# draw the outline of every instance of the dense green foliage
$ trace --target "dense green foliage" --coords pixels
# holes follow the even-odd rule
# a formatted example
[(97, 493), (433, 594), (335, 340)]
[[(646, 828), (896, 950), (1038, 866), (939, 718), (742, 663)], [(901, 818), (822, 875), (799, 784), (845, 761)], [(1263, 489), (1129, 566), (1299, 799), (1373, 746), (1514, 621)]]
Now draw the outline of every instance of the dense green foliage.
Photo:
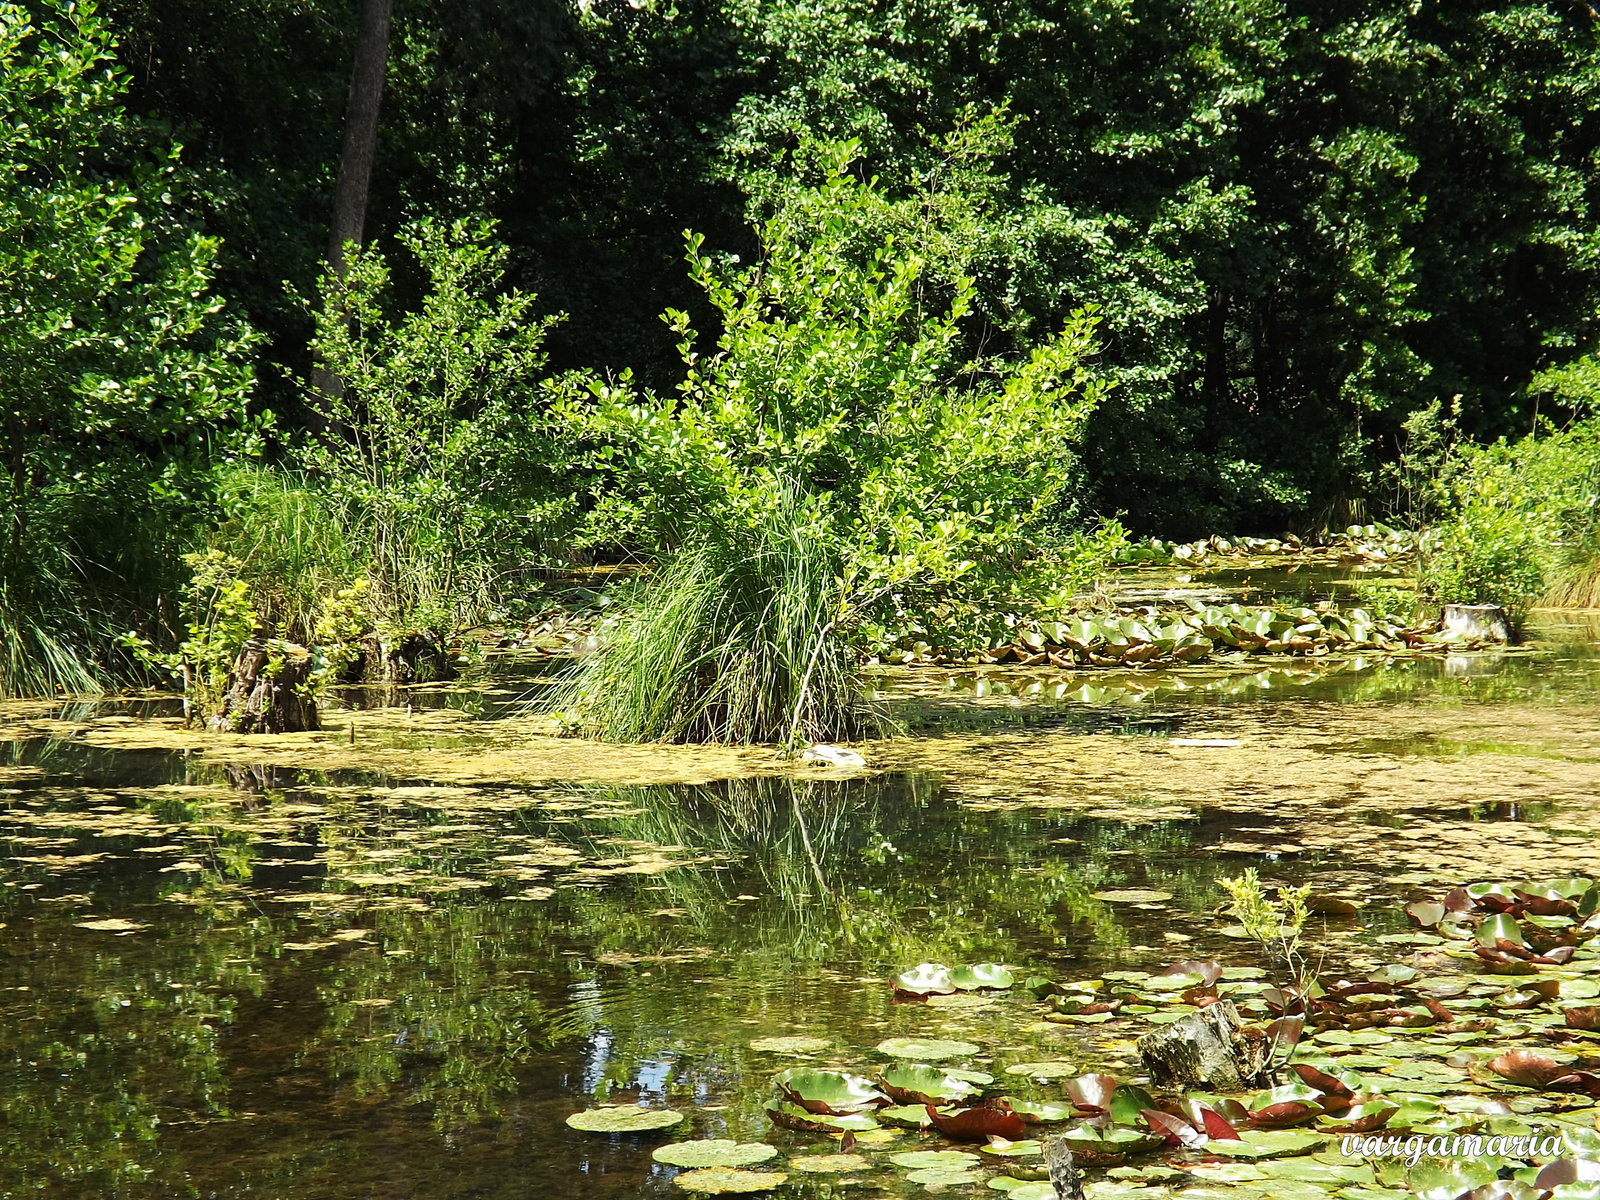
[[(974, 335), (987, 350), (1024, 350), (1086, 303), (1102, 309), (1103, 366), (1118, 379), (1124, 404), (1092, 421), (1084, 503), (1150, 534), (1315, 525), (1373, 505), (1377, 467), (1396, 456), (1402, 421), (1429, 401), (1461, 395), (1463, 432), (1484, 439), (1529, 432), (1528, 379), (1592, 337), (1600, 277), (1593, 248), (1596, 22), (1584, 4), (1398, 3), (1041, 3), (691, 0), (670, 4), (467, 1), (400, 5), (370, 229), (391, 232), (420, 217), (498, 217), (514, 280), (572, 318), (549, 341), (555, 365), (629, 369), (658, 389), (674, 383), (676, 356), (656, 314), (679, 307), (712, 337), (715, 319), (678, 269), (682, 228), (702, 230), (709, 246), (749, 254), (743, 206), (764, 217), (792, 174), (779, 157), (811, 138), (861, 140), (864, 167), (896, 190), (940, 174), (944, 140), (967, 116), (1009, 104), (1015, 143), (993, 169), (994, 203), (977, 207), (953, 248), (976, 283)], [(322, 241), (354, 10), (347, 2), (247, 0), (218, 21), (197, 19), (200, 5), (127, 3), (114, 10), (141, 104), (177, 129), (210, 186), (194, 207), (225, 240), (224, 280), (273, 339), (276, 359), (303, 362), (306, 328), (278, 290), (285, 276), (309, 291)]]
[[(1558, 535), (1481, 494), (1500, 467), (1520, 479), (1546, 451), (1471, 451), (1586, 405), (1600, 291), (1595, 195), (1597, 21), (1584, 4), (1297, 3), (858, 2), (401, 0), (392, 37), (366, 246), (344, 278), (321, 273), (356, 17), (350, 0), (245, 0), (232, 4), (43, 1), (4, 8), (4, 240), (7, 526), (0, 615), (5, 690), (84, 686), (101, 632), (135, 626), (158, 640), (181, 638), (182, 556), (210, 546), (238, 560), (256, 612), (279, 631), (309, 638), (328, 598), (366, 577), (369, 616), (387, 627), (443, 626), (481, 612), (532, 564), (563, 552), (658, 559), (685, 548), (731, 568), (745, 541), (805, 539), (827, 584), (802, 606), (846, 638), (929, 637), (1024, 586), (1036, 601), (1092, 566), (1100, 521), (1166, 535), (1315, 528), (1376, 512), (1450, 524), (1428, 568), (1437, 594), (1513, 595), (1581, 576), (1584, 539), (1563, 516)], [(263, 457), (244, 453), (245, 401), (280, 435)], [(738, 585), (760, 614), (788, 587), (786, 569)], [(262, 337), (226, 317), (223, 295)], [(683, 271), (683, 229), (699, 231)]]
[(223, 302), (211, 293), (215, 240), (184, 229), (173, 214), (177, 177), (171, 157), (116, 159), (126, 124), (116, 105), (125, 80), (112, 63), (113, 42), (88, 9), (58, 8), (53, 20), (33, 25), (25, 8), (0, 4), (0, 287), (0, 508), (4, 524), (0, 565), (0, 695), (87, 687), (90, 663), (113, 615), (154, 614), (163, 584), (173, 580), (177, 554), (208, 498), (218, 465), (239, 447), (250, 377), (250, 335), (223, 317)]
[[(700, 237), (690, 237), (689, 269), (720, 317), (714, 352), (704, 353), (686, 312), (670, 311), (686, 375), (672, 396), (597, 381), (566, 405), (565, 418), (594, 444), (600, 501), (590, 520), (604, 539), (653, 536), (652, 552), (678, 552), (679, 563), (651, 588), (630, 627), (589, 667), (580, 685), (600, 707), (599, 728), (613, 735), (777, 741), (802, 728), (812, 738), (843, 736), (857, 730), (841, 646), (866, 615), (883, 609), (921, 612), (954, 599), (1036, 592), (1043, 583), (1034, 534), (1068, 491), (1081, 430), (1106, 388), (1083, 362), (1092, 351), (1093, 316), (1081, 312), (1019, 361), (968, 357), (966, 327), (975, 292), (971, 278), (931, 279), (918, 249), (952, 236), (931, 195), (896, 203), (848, 173), (854, 144), (817, 148), (822, 179), (790, 188), (760, 232), (760, 256), (753, 267), (707, 256)], [(918, 220), (929, 226), (920, 240), (876, 232)], [(624, 698), (621, 713), (609, 712), (607, 697)]]

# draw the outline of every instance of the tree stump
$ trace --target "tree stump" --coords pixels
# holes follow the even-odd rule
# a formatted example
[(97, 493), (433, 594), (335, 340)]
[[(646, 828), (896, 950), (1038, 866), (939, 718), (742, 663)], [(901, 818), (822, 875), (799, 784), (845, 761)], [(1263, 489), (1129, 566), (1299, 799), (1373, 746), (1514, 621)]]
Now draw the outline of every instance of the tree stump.
[(1137, 1044), (1146, 1069), (1156, 1086), (1182, 1088), (1206, 1086), (1224, 1093), (1241, 1091), (1252, 1084), (1265, 1066), (1263, 1041), (1245, 1036), (1243, 1024), (1233, 1003), (1223, 1000), (1142, 1037)]
[(388, 643), (375, 634), (368, 634), (361, 639), (360, 652), (340, 676), (345, 683), (406, 685), (453, 680), (459, 674), (443, 637), (432, 631), (415, 631), (400, 636)]
[(311, 653), (296, 644), (252, 638), (244, 643), (236, 659), (218, 710), (209, 718), (208, 727), (215, 732), (274, 733), (313, 731), (320, 728), (317, 708), (308, 686), (312, 665)]
[(1456, 635), (1472, 641), (1504, 643), (1509, 641), (1511, 632), (1507, 615), (1501, 607), (1494, 605), (1464, 605), (1450, 604), (1444, 606), (1441, 615), (1441, 632)]

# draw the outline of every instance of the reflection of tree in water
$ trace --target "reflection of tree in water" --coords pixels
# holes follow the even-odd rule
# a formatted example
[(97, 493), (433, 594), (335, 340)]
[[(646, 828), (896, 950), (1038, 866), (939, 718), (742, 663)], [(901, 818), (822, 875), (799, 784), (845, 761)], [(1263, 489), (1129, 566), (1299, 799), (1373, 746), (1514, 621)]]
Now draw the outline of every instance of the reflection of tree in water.
[(476, 1117), (498, 1115), (504, 1101), (518, 1091), (517, 1069), (558, 1043), (584, 1036), (589, 1022), (562, 995), (543, 996), (537, 978), (561, 974), (569, 960), (557, 954), (562, 933), (549, 914), (537, 906), (508, 902), (492, 904), (455, 904), (426, 911), (377, 913), (378, 946), (364, 947), (343, 960), (317, 988), (328, 1016), (305, 1050), (322, 1057), (331, 1073), (361, 1097), (380, 1092), (431, 1105), (436, 1123), (448, 1128)]
[(259, 993), (262, 981), (253, 968), (256, 929), (246, 925), (196, 936), (116, 938), (47, 922), (31, 922), (10, 939), (0, 977), (6, 989), (0, 1001), (0, 1194), (122, 1195), (192, 1195), (183, 1167), (159, 1150), (160, 1130), (195, 1121), (227, 1119), (228, 1099), (218, 1028), (230, 1024), (235, 995)]

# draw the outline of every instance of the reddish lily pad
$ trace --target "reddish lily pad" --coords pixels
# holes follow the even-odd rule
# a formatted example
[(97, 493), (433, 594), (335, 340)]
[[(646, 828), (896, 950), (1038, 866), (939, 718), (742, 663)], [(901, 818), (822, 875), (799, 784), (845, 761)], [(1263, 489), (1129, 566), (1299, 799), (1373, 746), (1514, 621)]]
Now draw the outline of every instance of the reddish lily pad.
[(943, 1134), (953, 1140), (968, 1141), (985, 1141), (992, 1137), (1000, 1137), (1010, 1140), (1019, 1140), (1025, 1136), (1026, 1124), (1005, 1100), (996, 1100), (963, 1109), (939, 1109), (929, 1106), (927, 1112), (931, 1123)]

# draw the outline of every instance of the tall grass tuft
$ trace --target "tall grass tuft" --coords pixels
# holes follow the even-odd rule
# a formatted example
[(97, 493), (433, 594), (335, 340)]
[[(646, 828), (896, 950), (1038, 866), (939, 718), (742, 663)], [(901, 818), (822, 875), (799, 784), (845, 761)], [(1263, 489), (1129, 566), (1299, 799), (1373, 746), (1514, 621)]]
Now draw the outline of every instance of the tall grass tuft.
[(78, 622), (64, 621), (50, 622), (48, 615), (25, 612), (14, 600), (11, 588), (0, 581), (0, 697), (49, 697), (60, 694), (98, 694), (101, 690), (88, 649), (74, 644), (75, 638), (63, 632), (63, 627)]
[(878, 731), (882, 721), (862, 703), (858, 666), (837, 625), (840, 605), (837, 565), (804, 528), (781, 513), (763, 525), (752, 545), (703, 544), (678, 550), (655, 574), (636, 585), (625, 606), (629, 613), (563, 687), (558, 704), (576, 712), (586, 732), (610, 741), (718, 742), (739, 744), (846, 739)]

